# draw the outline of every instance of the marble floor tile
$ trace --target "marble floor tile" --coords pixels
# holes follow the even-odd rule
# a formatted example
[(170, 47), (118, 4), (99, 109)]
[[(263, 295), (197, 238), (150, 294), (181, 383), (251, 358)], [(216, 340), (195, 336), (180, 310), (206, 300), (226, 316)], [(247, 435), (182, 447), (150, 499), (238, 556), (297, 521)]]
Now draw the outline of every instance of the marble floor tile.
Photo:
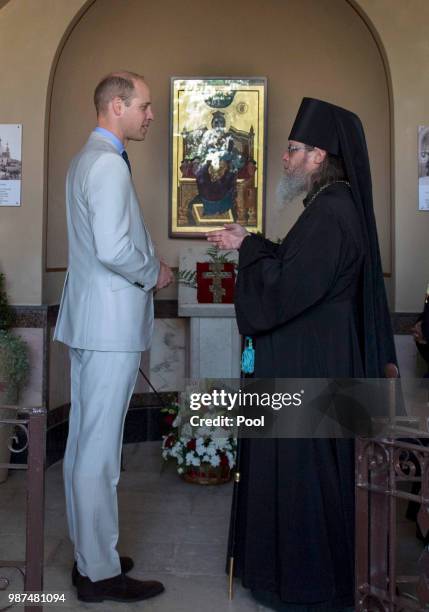
[(8, 477), (6, 481), (0, 484), (0, 496), (2, 492), (18, 490), (22, 490), (25, 485), (26, 480), (27, 476), (25, 470), (15, 469), (10, 469)]
[(125, 491), (121, 490), (118, 497), (119, 511), (124, 511), (131, 519), (135, 513), (139, 515), (143, 513), (157, 512), (164, 515), (187, 514), (191, 513), (192, 503), (192, 499), (190, 494), (184, 488), (182, 492), (175, 493), (166, 491), (160, 488), (160, 491)]
[(144, 575), (136, 576), (145, 579), (157, 579), (163, 581), (166, 591), (157, 597), (134, 605), (132, 610), (144, 610), (148, 612), (257, 612), (257, 605), (251, 597), (249, 591), (236, 584), (233, 601), (228, 600), (228, 586), (226, 576), (184, 575), (179, 576), (175, 575), (145, 573)]
[(226, 547), (223, 542), (217, 543), (207, 541), (203, 543), (187, 542), (181, 542), (177, 545), (176, 554), (176, 572), (182, 574), (186, 574), (194, 576), (202, 575), (223, 577), (226, 581), (225, 569), (226, 561)]
[(135, 563), (136, 568), (142, 568), (146, 571), (157, 572), (165, 572), (167, 573), (175, 571), (176, 544), (173, 542), (144, 542), (144, 544), (139, 540), (132, 536), (127, 538), (128, 533), (122, 533), (119, 542), (119, 549), (126, 551), (126, 554), (132, 557)]
[(25, 534), (23, 530), (20, 534), (7, 533), (2, 529), (0, 533), (0, 559), (5, 560), (23, 560), (25, 553)]
[(49, 554), (45, 554), (45, 566), (50, 567), (62, 566), (70, 571), (74, 560), (73, 547), (69, 539), (66, 530), (61, 537), (45, 535), (45, 540), (52, 543), (52, 547)]
[[(78, 601), (70, 580), (73, 552), (67, 533), (61, 462), (52, 465), (46, 472), (45, 553), (44, 591), (65, 592), (66, 602), (58, 606), (49, 606), (45, 610), (63, 612), (94, 610), (100, 612), (132, 612), (142, 610), (149, 612), (268, 612), (251, 598), (250, 592), (234, 581), (234, 601), (228, 601), (225, 568), (232, 484), (203, 487), (186, 483), (177, 475), (175, 464), (161, 462), (159, 441), (125, 445), (123, 455), (124, 468), (118, 489), (120, 526), (119, 551), (134, 558), (135, 567), (130, 574), (136, 578), (161, 580), (166, 586), (166, 592), (153, 599), (131, 604), (108, 602), (100, 604), (87, 604)], [(0, 559), (24, 559), (25, 545), (25, 472), (15, 472), (0, 487)], [(423, 548), (421, 543), (415, 537), (415, 525), (404, 518), (408, 504), (402, 502), (398, 507), (399, 538), (398, 543), (399, 558), (398, 567), (406, 574), (415, 573), (417, 560)], [(22, 587), (22, 580), (17, 570), (9, 569), (2, 570), (2, 574), (8, 573), (13, 589), (19, 591)], [(5, 594), (0, 591), (0, 609)]]
[(45, 536), (51, 536), (64, 537), (68, 532), (67, 520), (65, 511), (57, 508), (52, 508), (48, 507), (45, 511)]

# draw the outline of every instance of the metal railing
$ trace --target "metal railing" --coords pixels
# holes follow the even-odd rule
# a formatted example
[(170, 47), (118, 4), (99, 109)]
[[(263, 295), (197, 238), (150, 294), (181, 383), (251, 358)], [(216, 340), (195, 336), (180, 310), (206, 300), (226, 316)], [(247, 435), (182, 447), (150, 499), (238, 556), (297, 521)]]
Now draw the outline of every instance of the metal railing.
[[(9, 583), (9, 579), (2, 575), (2, 568), (17, 568), (24, 577), (24, 592), (43, 592), (44, 528), (44, 484), (46, 420), (46, 409), (41, 407), (32, 407), (0, 406), (11, 410), (12, 414), (15, 412), (14, 418), (0, 418), (0, 426), (11, 426), (11, 435), (8, 442), (8, 447), (12, 454), (19, 454), (27, 451), (27, 463), (23, 464), (15, 463), (0, 463), (0, 468), (7, 468), (13, 470), (27, 470), (26, 528), (26, 549), (25, 560), (0, 560), (0, 581), (3, 586), (3, 590), (7, 590)], [(33, 604), (25, 607), (26, 612), (34, 612), (42, 610), (42, 606)]]
[(413, 440), (407, 429), (395, 429), (387, 437), (378, 439), (357, 439), (356, 444), (356, 612), (407, 612), (429, 610), (429, 552), (426, 546), (415, 564), (416, 575), (400, 575), (397, 570), (398, 560), (398, 517), (397, 513), (398, 499), (419, 504), (417, 523), (424, 537), (429, 532), (429, 445), (429, 435), (427, 431), (413, 431)]

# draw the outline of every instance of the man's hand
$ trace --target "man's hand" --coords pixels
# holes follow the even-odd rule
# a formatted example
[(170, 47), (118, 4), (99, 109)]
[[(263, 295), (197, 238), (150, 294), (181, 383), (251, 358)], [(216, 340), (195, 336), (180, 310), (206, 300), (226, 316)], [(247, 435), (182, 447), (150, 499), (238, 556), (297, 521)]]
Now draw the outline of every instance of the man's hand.
[(160, 263), (160, 268), (157, 282), (156, 286), (156, 290), (162, 289), (170, 285), (173, 280), (173, 274), (169, 266), (161, 260)]
[(418, 321), (411, 329), (412, 334), (416, 342), (420, 343), (421, 344), (427, 344), (422, 332), (422, 322)]
[(230, 224), (224, 224), (225, 229), (206, 233), (207, 241), (214, 243), (221, 249), (227, 250), (230, 249), (239, 249), (245, 237), (251, 234), (246, 229), (240, 225), (235, 223)]

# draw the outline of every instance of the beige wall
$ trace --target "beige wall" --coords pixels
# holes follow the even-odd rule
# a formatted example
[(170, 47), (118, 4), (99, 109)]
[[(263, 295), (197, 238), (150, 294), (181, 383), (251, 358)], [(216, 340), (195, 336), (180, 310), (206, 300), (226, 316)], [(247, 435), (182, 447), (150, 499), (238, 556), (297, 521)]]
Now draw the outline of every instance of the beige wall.
[(394, 113), (394, 209), (395, 213), (394, 224), (395, 234), (394, 238), (395, 280), (395, 310), (400, 312), (421, 310), (423, 298), (429, 278), (429, 212), (418, 211), (417, 154), (417, 125), (429, 125), (429, 79), (428, 75), (429, 55), (429, 2), (425, 0), (359, 0), (359, 4), (366, 12), (377, 30), (385, 49), (391, 72)]
[[(81, 37), (88, 44), (93, 34), (103, 50), (85, 47), (85, 77), (79, 80), (80, 100), (89, 104), (93, 78), (117, 65), (143, 71), (152, 86), (158, 119), (146, 143), (131, 149), (134, 165), (143, 169), (137, 180), (147, 218), (160, 248), (173, 265), (180, 242), (166, 240), (167, 198), (166, 174), (168, 131), (167, 122), (168, 76), (187, 70), (200, 74), (212, 74), (222, 68), (225, 74), (263, 74), (270, 79), (269, 99), (270, 103), (268, 197), (269, 202), (280, 171), (279, 159), (291, 118), (303, 93), (326, 98), (356, 109), (367, 124), (374, 95), (366, 89), (373, 82), (376, 94), (376, 114), (384, 111), (377, 74), (381, 74), (381, 63), (363, 24), (357, 20), (347, 0), (272, 0), (261, 9), (258, 2), (228, 3), (223, 1), (215, 6), (204, 2), (181, 4), (182, 17), (178, 14), (177, 3), (167, 0), (157, 4), (140, 2), (125, 0), (119, 4), (141, 12), (141, 19), (133, 23), (127, 22), (127, 10), (117, 14), (118, 1), (102, 0), (103, 12), (96, 1), (67, 44), (58, 69), (58, 78), (75, 41)], [(62, 37), (78, 11), (87, 4), (84, 0), (10, 0), (0, 11), (0, 54), (8, 59), (0, 68), (3, 95), (0, 99), (1, 122), (23, 122), (23, 205), (18, 209), (0, 208), (0, 266), (8, 275), (8, 290), (13, 303), (37, 304), (42, 302), (43, 265), (45, 113), (51, 68)], [(391, 73), (393, 90), (395, 182), (394, 194), (396, 311), (413, 311), (419, 309), (429, 270), (429, 254), (425, 248), (429, 225), (429, 215), (417, 212), (416, 148), (418, 124), (429, 124), (429, 83), (425, 76), (429, 58), (427, 27), (429, 23), (429, 4), (424, 0), (356, 0), (355, 4), (365, 12), (381, 38)], [(388, 174), (389, 162), (384, 155), (379, 156), (381, 141), (372, 137), (370, 131), (368, 140), (372, 158), (378, 209), (388, 190), (382, 178)], [(116, 14), (113, 25), (123, 38), (123, 50), (138, 53), (134, 56), (123, 55), (121, 45), (115, 58), (108, 54), (113, 34), (103, 24), (115, 8)], [(219, 50), (196, 23), (207, 22), (207, 13), (223, 34)], [(77, 121), (75, 144), (79, 145), (92, 125), (86, 103), (81, 122)], [(280, 234), (275, 216), (273, 210), (268, 220), (268, 233), (274, 236)], [(325, 72), (313, 68), (320, 64), (324, 71), (331, 61), (330, 78), (337, 73), (335, 94)], [(366, 94), (360, 98), (349, 88), (351, 75), (358, 90), (361, 80)], [(243, 42), (251, 38), (255, 21), (262, 44)], [(240, 44), (228, 45), (227, 41), (238, 39), (249, 50), (245, 56), (239, 54)], [(50, 194), (54, 207), (60, 204), (58, 185)], [(49, 279), (46, 284), (53, 300), (59, 291)], [(54, 243), (49, 255), (57, 262), (62, 256)], [(61, 282), (61, 274), (49, 273), (47, 278)], [(64, 98), (74, 95), (68, 85), (63, 91)], [(270, 59), (268, 65), (260, 60), (260, 50)], [(316, 49), (310, 45), (315, 38), (319, 41)], [(171, 37), (174, 49), (166, 46)], [(54, 99), (62, 98), (54, 89)], [(340, 20), (342, 27), (331, 27)], [(97, 13), (102, 22), (93, 21)], [(296, 65), (303, 67), (297, 76)], [(77, 74), (68, 75), (77, 82)], [(341, 79), (348, 84), (341, 88)], [(105, 33), (101, 38), (98, 27)]]
[[(283, 237), (302, 208), (301, 201), (292, 210), (279, 212), (275, 205), (275, 188), (282, 170), (281, 158), (294, 116), (304, 94), (329, 100), (354, 109), (361, 117), (366, 127), (373, 166), (377, 213), (385, 272), (391, 272), (390, 207), (390, 142), (387, 83), (380, 54), (368, 28), (350, 5), (342, 0), (273, 0), (231, 3), (227, 0), (219, 0), (214, 11), (210, 0), (189, 0), (186, 11), (178, 11), (175, 0), (149, 4), (136, 0), (127, 0), (120, 5), (127, 8), (119, 12), (117, 0), (97, 0), (74, 29), (63, 50), (57, 68), (53, 87), (49, 134), (48, 207), (48, 239), (47, 262), (49, 268), (65, 267), (67, 263), (67, 248), (64, 206), (64, 185), (66, 170), (71, 158), (85, 141), (94, 124), (92, 97), (94, 85), (105, 72), (124, 66), (144, 74), (152, 89), (156, 120), (145, 143), (132, 143), (129, 148), (136, 187), (141, 196), (145, 217), (159, 252), (172, 265), (177, 265), (179, 251), (190, 242), (168, 239), (168, 193), (169, 85), (171, 75), (260, 75), (268, 77), (267, 234), (273, 238)], [(221, 44), (206, 44), (210, 33), (221, 33)], [(58, 300), (57, 288), (49, 276), (50, 295)], [(164, 20), (165, 14), (174, 15), (174, 19)]]
[(12, 304), (42, 304), (44, 209), (44, 192), (45, 170), (44, 166), (46, 101), (51, 68), (60, 41), (70, 21), (84, 2), (80, 0), (10, 0), (0, 11), (0, 81), (1, 85), (0, 108), (0, 123), (23, 123), (23, 168), (22, 205), (18, 208), (0, 207), (0, 269), (7, 274), (8, 290)]

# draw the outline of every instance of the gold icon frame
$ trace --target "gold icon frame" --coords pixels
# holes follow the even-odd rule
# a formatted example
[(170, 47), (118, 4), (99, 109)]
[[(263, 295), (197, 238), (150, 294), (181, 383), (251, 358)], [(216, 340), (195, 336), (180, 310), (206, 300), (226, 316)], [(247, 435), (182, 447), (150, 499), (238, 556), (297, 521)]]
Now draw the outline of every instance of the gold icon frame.
[(263, 77), (172, 77), (170, 101), (170, 175), (169, 236), (173, 238), (203, 238), (207, 231), (222, 228), (224, 223), (237, 222), (250, 231), (263, 233), (265, 222), (265, 180), (267, 92), (267, 80)]

